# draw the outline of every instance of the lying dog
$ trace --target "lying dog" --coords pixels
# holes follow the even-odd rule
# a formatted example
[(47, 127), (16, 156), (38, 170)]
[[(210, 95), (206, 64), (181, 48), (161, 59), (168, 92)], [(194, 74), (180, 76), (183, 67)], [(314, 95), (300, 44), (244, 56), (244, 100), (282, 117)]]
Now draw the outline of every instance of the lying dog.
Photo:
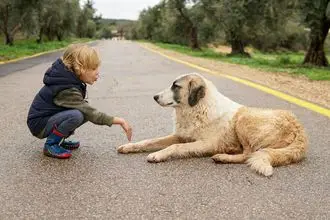
[(196, 73), (181, 76), (174, 81), (171, 87), (154, 96), (155, 101), (162, 106), (169, 106), (175, 108), (175, 129), (174, 134), (164, 137), (142, 141), (135, 143), (130, 143), (120, 146), (117, 150), (121, 153), (127, 153), (153, 151), (158, 151), (148, 155), (147, 160), (150, 162), (158, 162), (165, 161), (172, 157), (181, 158), (191, 156), (198, 156), (215, 155), (211, 158), (216, 162), (227, 163), (247, 163), (253, 169), (259, 173), (268, 176), (273, 175), (273, 166), (284, 165), (300, 161), (305, 157), (307, 145), (307, 139), (304, 130), (302, 126), (291, 112), (283, 110), (277, 110), (254, 108), (243, 106), (231, 100), (218, 92), (213, 83)]

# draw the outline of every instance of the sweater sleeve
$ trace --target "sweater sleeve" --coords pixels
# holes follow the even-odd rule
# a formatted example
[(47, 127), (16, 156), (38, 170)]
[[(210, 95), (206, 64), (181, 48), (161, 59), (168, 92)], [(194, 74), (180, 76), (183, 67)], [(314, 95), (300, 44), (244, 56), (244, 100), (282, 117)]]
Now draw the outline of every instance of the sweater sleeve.
[(86, 120), (87, 120), (95, 124), (112, 126), (113, 122), (113, 117), (101, 112), (94, 108), (85, 100), (84, 99), (81, 93), (78, 89), (74, 88), (70, 88), (62, 91), (58, 93), (54, 99), (54, 103), (59, 106), (72, 109), (76, 109), (82, 112)]

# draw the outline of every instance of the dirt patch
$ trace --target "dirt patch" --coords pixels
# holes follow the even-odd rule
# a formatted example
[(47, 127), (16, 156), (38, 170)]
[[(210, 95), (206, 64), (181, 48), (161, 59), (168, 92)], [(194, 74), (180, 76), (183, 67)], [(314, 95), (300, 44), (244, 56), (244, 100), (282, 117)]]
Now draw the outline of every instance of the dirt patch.
[(243, 65), (233, 64), (202, 58), (193, 57), (173, 51), (160, 48), (152, 44), (148, 43), (141, 43), (145, 46), (161, 52), (165, 54), (187, 62), (190, 62), (203, 67), (220, 73), (234, 76), (249, 80), (266, 86), (273, 89), (283, 92), (310, 102), (318, 104), (327, 108), (330, 108), (330, 81), (313, 81), (303, 76), (296, 76), (290, 75), (286, 73), (270, 72), (266, 72), (256, 69), (251, 68)]

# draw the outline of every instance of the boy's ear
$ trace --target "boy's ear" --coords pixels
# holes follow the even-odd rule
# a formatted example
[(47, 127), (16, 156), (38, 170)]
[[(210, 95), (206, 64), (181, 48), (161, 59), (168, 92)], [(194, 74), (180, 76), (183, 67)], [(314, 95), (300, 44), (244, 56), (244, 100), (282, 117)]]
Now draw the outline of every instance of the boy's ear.
[(84, 70), (78, 66), (75, 65), (74, 67), (74, 71), (76, 75), (80, 77), (82, 73), (83, 74), (84, 74)]

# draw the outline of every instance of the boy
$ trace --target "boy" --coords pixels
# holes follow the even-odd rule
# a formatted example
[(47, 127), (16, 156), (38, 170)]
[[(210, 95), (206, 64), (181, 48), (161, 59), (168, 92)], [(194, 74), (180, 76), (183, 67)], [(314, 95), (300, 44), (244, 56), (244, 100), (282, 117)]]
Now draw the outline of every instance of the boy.
[(128, 140), (131, 141), (132, 131), (130, 126), (123, 118), (113, 117), (101, 112), (90, 106), (85, 99), (86, 93), (86, 83), (91, 85), (98, 79), (99, 73), (100, 60), (96, 50), (86, 45), (74, 44), (68, 47), (61, 58), (57, 59), (46, 72), (43, 80), (44, 85), (35, 97), (31, 105), (28, 115), (27, 124), (32, 134), (41, 139), (46, 138), (43, 151), (46, 156), (63, 159), (71, 157), (71, 150), (79, 148), (79, 142), (65, 141), (65, 138), (73, 134), (74, 130), (87, 121), (89, 121), (95, 124), (112, 126), (112, 124), (119, 124), (125, 130)]

